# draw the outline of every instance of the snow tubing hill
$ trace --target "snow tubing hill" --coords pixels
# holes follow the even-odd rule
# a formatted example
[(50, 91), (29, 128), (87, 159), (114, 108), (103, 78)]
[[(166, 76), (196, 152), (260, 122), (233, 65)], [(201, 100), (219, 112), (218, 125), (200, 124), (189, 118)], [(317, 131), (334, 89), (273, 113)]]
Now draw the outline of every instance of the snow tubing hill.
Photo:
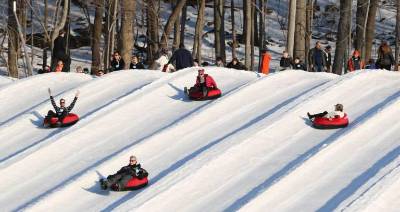
[[(141, 179), (135, 177), (133, 178), (127, 182), (123, 189), (119, 190), (120, 191), (132, 190), (136, 190), (144, 187), (147, 186), (148, 182), (148, 177), (145, 177)], [(118, 188), (114, 185), (112, 185), (111, 188), (112, 190), (117, 191), (116, 188)]]
[(200, 101), (203, 100), (215, 99), (220, 97), (221, 95), (221, 90), (219, 89), (212, 89), (214, 90), (209, 90), (206, 97), (203, 97), (203, 93), (200, 91), (189, 91), (189, 99), (194, 100)]
[(318, 129), (330, 129), (343, 128), (348, 126), (349, 121), (346, 113), (343, 118), (331, 118), (331, 119), (323, 117), (316, 117), (313, 121), (313, 126)]
[(73, 125), (79, 121), (79, 116), (75, 114), (71, 113), (69, 113), (63, 120), (61, 124), (62, 125), (58, 124), (57, 125), (58, 119), (59, 118), (55, 117), (51, 118), (49, 122), (50, 123), (46, 123), (47, 121), (45, 118), (45, 124), (48, 124), (50, 128), (63, 127), (67, 127)]

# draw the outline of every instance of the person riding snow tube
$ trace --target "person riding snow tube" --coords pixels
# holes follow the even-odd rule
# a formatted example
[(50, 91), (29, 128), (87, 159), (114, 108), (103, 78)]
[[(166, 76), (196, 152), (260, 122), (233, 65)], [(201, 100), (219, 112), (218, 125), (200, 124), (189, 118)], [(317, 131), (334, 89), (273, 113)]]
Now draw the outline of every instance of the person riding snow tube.
[(141, 168), (141, 165), (137, 163), (137, 160), (135, 156), (130, 156), (128, 165), (123, 167), (116, 173), (107, 177), (107, 179), (100, 179), (100, 185), (103, 190), (110, 188), (115, 191), (119, 191), (134, 190), (139, 189), (145, 187), (148, 183), (148, 173), (145, 169)]
[(348, 118), (346, 113), (343, 112), (343, 105), (341, 104), (336, 104), (335, 106), (335, 110), (329, 113), (326, 110), (322, 113), (315, 114), (311, 115), (312, 114), (308, 113), (307, 114), (309, 118), (313, 123), (313, 126), (318, 129), (330, 129), (343, 128), (348, 126), (349, 122)]
[(76, 92), (75, 97), (71, 104), (67, 107), (65, 105), (65, 99), (60, 99), (60, 107), (57, 106), (52, 95), (51, 94), (51, 90), (49, 87), (48, 91), (52, 105), (55, 111), (51, 110), (48, 111), (47, 115), (44, 120), (43, 125), (45, 127), (63, 127), (70, 126), (74, 124), (79, 121), (79, 119), (78, 115), (69, 112), (73, 109), (73, 108), (78, 98), (79, 94), (79, 90)]
[(213, 99), (217, 98), (221, 96), (221, 90), (217, 88), (217, 85), (213, 78), (209, 75), (205, 73), (204, 69), (199, 69), (198, 71), (198, 75), (196, 79), (196, 84), (188, 90), (188, 95), (191, 100), (202, 100)]

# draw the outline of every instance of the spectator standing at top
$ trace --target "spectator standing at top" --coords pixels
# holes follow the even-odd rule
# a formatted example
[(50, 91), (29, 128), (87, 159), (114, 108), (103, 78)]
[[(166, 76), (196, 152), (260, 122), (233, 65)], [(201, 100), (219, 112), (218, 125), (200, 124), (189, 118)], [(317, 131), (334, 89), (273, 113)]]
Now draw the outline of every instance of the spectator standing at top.
[(138, 57), (135, 55), (133, 55), (131, 59), (130, 68), (131, 69), (145, 69), (144, 65), (140, 62), (139, 61)]
[(348, 71), (352, 72), (356, 70), (359, 70), (364, 69), (364, 63), (361, 59), (361, 58), (360, 54), (358, 50), (354, 50), (352, 57), (348, 60)]
[(242, 63), (241, 64), (237, 58), (233, 58), (231, 62), (229, 64), (228, 62), (227, 68), (230, 68), (240, 70), (245, 70), (246, 68)]
[(306, 71), (307, 70), (305, 64), (301, 61), (299, 57), (296, 57), (293, 64), (293, 69), (298, 70), (302, 70)]
[(183, 43), (182, 42), (179, 46), (179, 49), (174, 52), (171, 58), (168, 62), (168, 64), (173, 64), (171, 63), (175, 62), (175, 66), (176, 70), (180, 70), (189, 67), (193, 67), (194, 65), (193, 59), (191, 54), (189, 50), (186, 49)]
[(69, 72), (69, 68), (70, 64), (71, 61), (69, 56), (66, 52), (66, 44), (65, 31), (63, 30), (62, 29), (59, 33), (59, 35), (54, 41), (52, 56), (52, 65), (51, 69), (54, 70), (56, 68), (58, 61), (62, 61), (64, 65), (63, 71), (65, 72)]
[(391, 66), (395, 64), (395, 61), (393, 56), (392, 51), (390, 47), (387, 42), (383, 41), (378, 50), (378, 58), (376, 64), (379, 67), (377, 68), (385, 69), (390, 71), (391, 70)]
[(292, 59), (289, 55), (287, 51), (283, 51), (283, 54), (280, 61), (280, 69), (281, 71), (286, 70), (291, 68), (292, 63)]
[(317, 41), (314, 48), (310, 49), (308, 57), (309, 57), (309, 62), (311, 70), (311, 71), (316, 72), (321, 72), (326, 71), (326, 60), (325, 55), (322, 49), (321, 50), (321, 45), (319, 41)]
[(331, 68), (332, 64), (331, 46), (329, 45), (327, 46), (326, 46), (324, 50), (326, 62), (326, 72), (330, 73), (332, 72)]
[(225, 67), (225, 64), (222, 58), (223, 57), (218, 57), (217, 56), (215, 65), (218, 67)]
[(168, 54), (168, 50), (163, 48), (159, 51), (160, 56), (155, 62), (152, 67), (152, 69), (161, 70), (159, 71), (168, 72), (173, 72), (174, 70), (174, 66), (170, 64), (168, 64), (169, 59)]
[(268, 48), (267, 50), (266, 48), (262, 50), (261, 59), (260, 68), (259, 72), (265, 74), (269, 74), (270, 62), (272, 57), (271, 56), (269, 52), (268, 53)]
[(59, 60), (57, 63), (56, 68), (55, 66), (54, 72), (62, 72), (64, 69), (64, 64), (62, 60)]
[(113, 55), (113, 57), (111, 63), (111, 72), (114, 71), (119, 71), (124, 69), (125, 63), (123, 59), (118, 51), (116, 51)]

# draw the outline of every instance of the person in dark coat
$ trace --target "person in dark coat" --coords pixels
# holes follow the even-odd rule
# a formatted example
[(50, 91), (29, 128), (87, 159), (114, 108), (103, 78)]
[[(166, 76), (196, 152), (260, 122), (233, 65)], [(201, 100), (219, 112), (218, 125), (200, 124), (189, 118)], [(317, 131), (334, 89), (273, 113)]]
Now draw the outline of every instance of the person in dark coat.
[(332, 60), (331, 49), (332, 49), (330, 45), (326, 46), (324, 50), (326, 62), (326, 70), (329, 74), (330, 73), (332, 72), (331, 68), (332, 64)]
[(390, 47), (387, 42), (382, 42), (378, 50), (378, 58), (376, 64), (379, 67), (377, 68), (385, 69), (390, 71), (393, 64), (394, 66), (395, 64), (395, 60), (392, 53), (392, 49)]
[(131, 59), (130, 68), (131, 69), (145, 69), (144, 65), (140, 62), (139, 61), (138, 57), (135, 55), (133, 55)]
[(60, 106), (58, 107), (55, 102), (54, 98), (51, 93), (51, 89), (49, 88), (48, 87), (48, 92), (50, 96), (51, 103), (55, 111), (55, 113), (53, 110), (49, 110), (45, 119), (48, 120), (43, 123), (49, 123), (49, 120), (54, 117), (57, 117), (58, 119), (58, 124), (61, 124), (63, 120), (72, 110), (78, 98), (80, 92), (79, 91), (79, 90), (76, 92), (75, 97), (72, 102), (67, 108), (65, 105), (65, 99), (60, 99)]
[(286, 70), (291, 68), (292, 64), (292, 59), (289, 55), (287, 51), (284, 51), (280, 61), (280, 69), (281, 71)]
[(230, 68), (240, 70), (245, 70), (246, 68), (242, 63), (241, 64), (237, 58), (233, 58), (231, 62), (229, 64), (228, 62), (227, 68)]
[(110, 69), (111, 73), (113, 71), (119, 71), (124, 69), (125, 65), (125, 63), (119, 52), (118, 51), (114, 53), (113, 58), (111, 62), (111, 71)]
[(141, 168), (141, 165), (137, 163), (137, 160), (135, 156), (130, 156), (128, 165), (123, 167), (118, 171), (114, 174), (108, 176), (107, 179), (102, 179), (100, 180), (101, 188), (105, 190), (110, 187), (114, 184), (117, 186), (117, 190), (121, 190), (124, 189), (127, 182), (133, 178), (143, 179), (144, 178), (148, 176), (148, 172), (145, 169)]
[(185, 68), (192, 67), (194, 66), (194, 62), (192, 56), (192, 55), (189, 50), (186, 49), (183, 43), (182, 42), (179, 46), (179, 49), (174, 52), (170, 60), (169, 60), (167, 65), (172, 63), (175, 62), (175, 66), (176, 70), (180, 70)]
[(298, 70), (302, 70), (306, 71), (307, 70), (305, 64), (301, 61), (299, 57), (296, 57), (293, 64), (293, 69)]
[(58, 37), (54, 40), (53, 50), (52, 59), (52, 65), (51, 70), (54, 70), (59, 60), (60, 61), (61, 60), (63, 62), (64, 66), (62, 71), (65, 72), (69, 72), (69, 69), (71, 61), (70, 57), (67, 53), (66, 50), (66, 44), (65, 31), (63, 30), (61, 30)]
[(326, 65), (326, 61), (325, 54), (321, 48), (321, 45), (319, 41), (317, 41), (315, 47), (309, 50), (309, 62), (311, 70), (311, 71), (316, 72), (322, 72), (327, 70)]

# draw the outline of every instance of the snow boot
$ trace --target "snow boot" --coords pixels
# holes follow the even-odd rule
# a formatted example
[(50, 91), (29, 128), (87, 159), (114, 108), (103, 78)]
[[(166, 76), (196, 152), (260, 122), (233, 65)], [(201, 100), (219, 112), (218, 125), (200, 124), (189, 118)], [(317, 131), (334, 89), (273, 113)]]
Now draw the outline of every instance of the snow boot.
[(312, 119), (312, 117), (310, 113), (308, 112), (307, 111), (307, 115), (310, 120)]
[(184, 87), (184, 93), (188, 95), (189, 94), (188, 91), (187, 87)]
[(107, 184), (107, 180), (101, 179), (100, 180), (100, 185), (102, 190), (106, 190), (108, 188)]

